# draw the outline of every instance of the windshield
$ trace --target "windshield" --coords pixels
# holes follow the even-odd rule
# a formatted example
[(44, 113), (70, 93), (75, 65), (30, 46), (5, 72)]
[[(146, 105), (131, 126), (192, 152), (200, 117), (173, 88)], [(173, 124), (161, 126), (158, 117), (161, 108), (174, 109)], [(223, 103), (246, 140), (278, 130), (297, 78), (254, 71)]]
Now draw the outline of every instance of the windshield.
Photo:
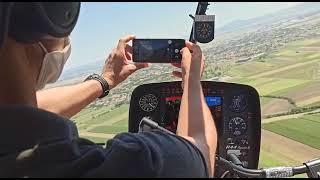
[[(259, 166), (266, 167), (285, 165), (300, 164), (308, 160), (313, 159), (320, 155), (320, 66), (320, 3), (286, 2), (251, 2), (247, 3), (237, 2), (217, 2), (210, 5), (207, 13), (216, 15), (215, 30), (215, 39), (207, 44), (201, 44), (206, 60), (206, 65), (203, 80), (231, 82), (251, 85), (259, 91), (262, 114), (262, 137)], [(192, 23), (192, 19), (187, 15), (194, 14), (197, 2), (179, 3), (144, 3), (83, 3), (78, 24), (71, 35), (72, 53), (63, 73), (58, 82), (47, 86), (47, 88), (69, 84), (83, 81), (88, 74), (101, 72), (106, 56), (121, 37), (127, 34), (134, 34), (138, 38), (176, 38), (189, 39)], [(130, 96), (134, 88), (139, 85), (147, 83), (180, 80), (171, 76), (172, 66), (164, 64), (153, 64), (146, 69), (137, 72), (110, 92), (108, 96), (92, 103), (72, 118), (76, 123), (81, 136), (96, 142), (104, 142), (120, 132), (126, 132), (128, 128), (128, 115)]]

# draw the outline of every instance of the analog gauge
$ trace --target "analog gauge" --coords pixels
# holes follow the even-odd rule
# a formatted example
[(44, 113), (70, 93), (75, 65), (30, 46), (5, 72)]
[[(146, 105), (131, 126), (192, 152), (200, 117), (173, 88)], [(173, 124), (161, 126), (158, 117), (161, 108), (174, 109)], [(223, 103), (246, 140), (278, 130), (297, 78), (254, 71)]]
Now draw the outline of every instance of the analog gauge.
[(213, 32), (213, 29), (211, 24), (209, 23), (199, 23), (196, 28), (196, 32), (198, 37), (202, 39), (206, 39), (210, 38)]
[(233, 96), (231, 102), (230, 106), (229, 106), (232, 111), (237, 112), (241, 112), (245, 110), (248, 104), (247, 105), (247, 100), (245, 96), (241, 94), (242, 95), (237, 95)]
[(155, 110), (158, 104), (158, 100), (157, 97), (152, 94), (147, 94), (149, 95), (146, 95), (140, 98), (139, 103), (140, 107), (143, 111), (150, 112), (154, 110), (154, 108)]
[(243, 118), (238, 117), (234, 117), (236, 118), (232, 118), (229, 122), (229, 131), (232, 135), (236, 136), (240, 136), (241, 135), (245, 132), (247, 128), (247, 125)]

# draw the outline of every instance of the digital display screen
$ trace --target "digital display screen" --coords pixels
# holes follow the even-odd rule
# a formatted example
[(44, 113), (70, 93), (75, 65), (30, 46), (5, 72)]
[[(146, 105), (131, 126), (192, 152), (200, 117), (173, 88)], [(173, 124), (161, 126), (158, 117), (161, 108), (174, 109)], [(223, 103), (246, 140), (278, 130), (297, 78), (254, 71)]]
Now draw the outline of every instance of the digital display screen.
[(208, 106), (210, 107), (213, 106), (218, 106), (222, 105), (222, 102), (221, 97), (213, 96), (206, 96), (205, 98)]
[(142, 57), (148, 58), (151, 57), (165, 57), (166, 55), (168, 44), (166, 42), (162, 42), (162, 44), (160, 40), (160, 42), (150, 41), (139, 41), (140, 43), (139, 56)]
[(136, 62), (142, 62), (159, 63), (163, 63), (180, 62), (182, 57), (180, 51), (184, 46), (185, 48), (185, 40), (183, 39), (134, 39), (133, 42), (133, 61)]
[[(181, 96), (170, 96), (172, 97), (167, 97), (163, 100), (165, 100), (165, 110), (161, 125), (167, 129), (175, 133), (177, 128), (179, 114), (181, 101)], [(221, 118), (221, 114), (222, 98), (217, 96), (205, 96), (205, 99), (208, 106), (214, 117), (215, 118)]]
[(134, 59), (136, 61), (145, 61), (158, 60), (156, 61), (170, 59), (170, 54), (168, 42), (164, 40), (136, 40), (134, 43), (134, 47), (136, 50), (135, 56)]

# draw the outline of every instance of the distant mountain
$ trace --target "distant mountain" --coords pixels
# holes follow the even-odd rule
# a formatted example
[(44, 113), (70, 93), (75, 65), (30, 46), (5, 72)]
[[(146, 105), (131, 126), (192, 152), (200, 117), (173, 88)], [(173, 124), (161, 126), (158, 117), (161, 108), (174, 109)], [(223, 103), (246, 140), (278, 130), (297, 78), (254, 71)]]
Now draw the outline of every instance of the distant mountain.
[(259, 27), (270, 24), (280, 21), (286, 21), (292, 19), (298, 18), (301, 16), (305, 16), (312, 15), (315, 13), (320, 13), (320, 2), (306, 2), (301, 4), (300, 4), (293, 7), (278, 11), (277, 12), (258, 17), (246, 20), (236, 20), (216, 30), (216, 34), (220, 34), (248, 28), (252, 28)]
[(81, 65), (73, 67), (72, 67), (68, 69), (63, 70), (63, 74), (62, 72), (60, 79), (59, 77), (59, 81), (63, 81), (65, 80), (77, 78), (81, 77), (86, 76), (92, 73), (99, 73), (96, 71), (102, 71), (102, 68), (104, 64), (104, 60), (102, 59), (98, 61), (96, 61), (88, 62), (88, 63)]

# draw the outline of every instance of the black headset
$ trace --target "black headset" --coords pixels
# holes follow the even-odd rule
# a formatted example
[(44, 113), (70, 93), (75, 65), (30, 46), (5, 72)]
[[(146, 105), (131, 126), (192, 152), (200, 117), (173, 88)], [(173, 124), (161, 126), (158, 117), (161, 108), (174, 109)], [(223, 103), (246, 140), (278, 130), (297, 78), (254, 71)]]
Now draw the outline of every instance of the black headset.
[(0, 2), (0, 47), (2, 46), (4, 38), (7, 35), (19, 42), (26, 43), (32, 43), (40, 41), (42, 39), (53, 37), (58, 38), (68, 36), (72, 32), (77, 22), (80, 10), (80, 2)]

